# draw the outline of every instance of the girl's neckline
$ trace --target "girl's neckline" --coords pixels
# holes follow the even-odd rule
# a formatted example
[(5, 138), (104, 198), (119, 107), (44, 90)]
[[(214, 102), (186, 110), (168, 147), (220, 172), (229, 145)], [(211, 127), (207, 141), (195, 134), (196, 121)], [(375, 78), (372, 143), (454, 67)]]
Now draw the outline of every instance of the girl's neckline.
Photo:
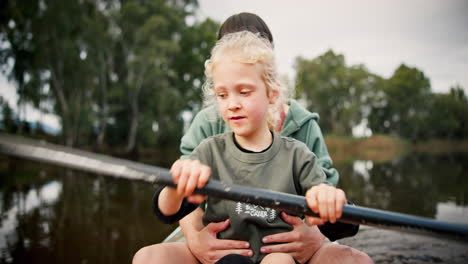
[(245, 153), (263, 153), (270, 149), (273, 144), (274, 140), (274, 135), (272, 131), (270, 129), (270, 132), (272, 136), (272, 141), (270, 145), (266, 148), (260, 151), (254, 151), (246, 149), (241, 146), (240, 145), (235, 138), (234, 132), (232, 135), (233, 140), (236, 147), (241, 151)]

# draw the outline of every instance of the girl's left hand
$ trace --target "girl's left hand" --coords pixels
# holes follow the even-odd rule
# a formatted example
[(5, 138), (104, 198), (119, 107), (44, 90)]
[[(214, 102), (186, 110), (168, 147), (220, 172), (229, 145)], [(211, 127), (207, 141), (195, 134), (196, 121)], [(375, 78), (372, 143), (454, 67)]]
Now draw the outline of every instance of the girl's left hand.
[(314, 186), (307, 191), (305, 196), (308, 204), (311, 210), (316, 213), (320, 215), (320, 218), (310, 216), (306, 216), (306, 220), (309, 225), (321, 225), (328, 221), (332, 223), (335, 223), (337, 219), (341, 217), (343, 205), (347, 203), (345, 194), (342, 190), (329, 185), (323, 184), (318, 185)]

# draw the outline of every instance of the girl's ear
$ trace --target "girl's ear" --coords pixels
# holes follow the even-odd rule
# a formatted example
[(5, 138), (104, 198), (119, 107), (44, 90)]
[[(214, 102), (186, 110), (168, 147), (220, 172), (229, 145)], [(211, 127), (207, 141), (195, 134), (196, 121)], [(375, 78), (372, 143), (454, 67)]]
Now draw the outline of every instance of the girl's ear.
[(269, 94), (269, 103), (271, 104), (275, 104), (279, 97), (279, 90), (277, 89), (272, 89)]

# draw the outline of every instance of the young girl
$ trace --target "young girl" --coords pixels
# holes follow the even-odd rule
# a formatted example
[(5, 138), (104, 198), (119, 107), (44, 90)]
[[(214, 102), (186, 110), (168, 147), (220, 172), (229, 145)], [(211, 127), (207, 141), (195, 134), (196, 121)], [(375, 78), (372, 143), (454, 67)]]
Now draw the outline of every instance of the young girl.
[[(192, 195), (195, 188), (202, 188), (210, 177), (214, 179), (295, 194), (305, 195), (312, 210), (320, 214), (320, 218), (305, 217), (310, 225), (322, 224), (327, 221), (334, 223), (341, 215), (342, 206), (346, 201), (344, 192), (324, 183), (325, 175), (317, 162), (315, 155), (302, 143), (271, 132), (275, 125), (280, 94), (279, 83), (277, 79), (273, 51), (270, 43), (254, 33), (245, 31), (224, 36), (216, 45), (212, 52), (212, 58), (205, 64), (207, 79), (205, 93), (207, 100), (215, 99), (220, 115), (233, 131), (206, 139), (194, 150), (189, 159), (177, 160), (170, 169), (178, 189), (166, 188), (160, 193), (158, 200), (158, 208), (163, 216), (177, 215), (184, 210), (184, 197), (190, 202), (200, 203), (205, 197)], [(226, 238), (247, 241), (253, 252), (251, 259), (254, 263), (294, 263), (294, 259), (286, 253), (272, 253), (266, 256), (260, 252), (261, 238), (267, 235), (291, 230), (291, 226), (283, 221), (274, 209), (247, 204), (220, 200), (209, 197), (204, 204), (204, 224), (229, 220), (231, 226), (218, 235), (222, 238)], [(160, 255), (161, 262), (171, 262), (198, 263), (196, 259), (187, 248), (181, 247), (171, 247), (171, 252), (166, 251)]]
[[(260, 250), (265, 253), (286, 252), (295, 258), (298, 262), (303, 263), (309, 258), (314, 263), (342, 263), (372, 263), (365, 253), (343, 245), (323, 242), (325, 237), (332, 241), (355, 235), (359, 229), (359, 225), (351, 225), (338, 222), (334, 224), (327, 223), (321, 226), (307, 226), (300, 218), (282, 213), (281, 216), (283, 220), (292, 226), (292, 230), (287, 232), (273, 234), (262, 239), (265, 244)], [(275, 132), (279, 133), (283, 136), (290, 137), (305, 143), (308, 147), (317, 157), (318, 163), (324, 172), (330, 185), (336, 186), (339, 178), (338, 171), (334, 168), (318, 123), (319, 117), (317, 113), (311, 113), (294, 100), (285, 95), (283, 102), (278, 101), (280, 117), (277, 123)], [(241, 254), (248, 257), (251, 252), (250, 247), (245, 247), (246, 241), (236, 240), (218, 239), (217, 233), (223, 231), (228, 225), (228, 221), (213, 223), (205, 226), (201, 223), (204, 211), (200, 207), (179, 221), (180, 226), (183, 232), (190, 251), (204, 264), (212, 264), (227, 254)], [(224, 122), (216, 109), (216, 104), (211, 104), (204, 108), (195, 115), (189, 128), (181, 140), (180, 147), (182, 158), (187, 158), (200, 143), (206, 138), (231, 131), (228, 125)], [(231, 16), (224, 21), (218, 30), (218, 40), (227, 34), (246, 30), (259, 34), (274, 46), (273, 36), (266, 22), (256, 14), (243, 12)], [(151, 245), (142, 249), (139, 253), (151, 252)]]

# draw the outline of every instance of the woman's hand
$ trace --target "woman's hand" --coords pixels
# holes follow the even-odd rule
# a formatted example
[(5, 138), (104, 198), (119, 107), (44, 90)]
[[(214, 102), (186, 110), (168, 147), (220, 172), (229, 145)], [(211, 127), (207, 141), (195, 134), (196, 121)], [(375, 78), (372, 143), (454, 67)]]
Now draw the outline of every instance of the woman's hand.
[(300, 263), (306, 263), (315, 253), (321, 246), (324, 239), (324, 237), (316, 226), (309, 226), (305, 224), (301, 218), (288, 215), (286, 213), (282, 212), (281, 216), (284, 221), (293, 227), (293, 231), (266, 236), (262, 239), (263, 243), (281, 243), (275, 245), (265, 246), (261, 248), (261, 252), (266, 254), (276, 252), (281, 252), (290, 254), (292, 257)]
[(245, 241), (229, 240), (217, 239), (217, 233), (221, 232), (228, 228), (230, 224), (229, 220), (217, 223), (211, 223), (204, 227), (201, 222), (201, 218), (204, 212), (199, 208), (180, 221), (180, 224), (186, 238), (187, 244), (190, 250), (199, 261), (204, 264), (210, 264), (214, 263), (226, 255), (231, 254), (238, 254), (246, 256), (252, 256), (253, 252), (249, 249), (249, 243)]
[(324, 184), (320, 184), (315, 186), (314, 186), (307, 191), (305, 196), (308, 204), (311, 210), (316, 213), (320, 215), (320, 218), (310, 216), (306, 216), (306, 220), (309, 225), (321, 225), (328, 221), (332, 223), (335, 223), (337, 219), (341, 217), (343, 205), (346, 204), (346, 197), (344, 192), (340, 189)]
[(170, 172), (173, 178), (174, 183), (177, 184), (177, 195), (187, 197), (187, 201), (194, 203), (200, 203), (206, 198), (205, 196), (196, 194), (192, 195), (195, 189), (204, 187), (208, 180), (211, 175), (211, 170), (208, 166), (203, 164), (197, 160), (183, 159), (179, 159), (171, 166)]

